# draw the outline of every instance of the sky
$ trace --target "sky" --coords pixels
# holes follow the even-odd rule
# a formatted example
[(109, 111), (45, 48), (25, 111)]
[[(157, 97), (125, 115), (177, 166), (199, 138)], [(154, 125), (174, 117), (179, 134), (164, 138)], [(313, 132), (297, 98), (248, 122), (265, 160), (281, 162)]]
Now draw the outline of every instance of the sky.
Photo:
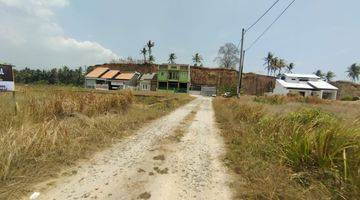
[[(204, 65), (208, 67), (218, 67), (214, 60), (220, 46), (228, 42), (239, 44), (242, 28), (247, 28), (276, 0), (128, 0), (0, 0), (0, 62), (12, 63), (18, 68), (27, 67), (45, 69), (66, 65), (72, 67), (101, 64), (117, 58), (124, 58), (131, 57), (141, 59), (140, 50), (149, 39), (155, 42), (153, 53), (158, 63), (166, 63), (170, 53), (174, 52), (178, 58), (175, 62), (191, 64), (193, 53), (200, 53), (204, 59)], [(337, 0), (297, 0), (270, 30), (246, 53), (244, 72), (266, 73), (263, 59), (269, 51), (289, 62), (295, 63), (295, 73), (312, 73), (318, 69), (335, 72), (337, 79), (347, 79), (345, 71), (353, 63), (360, 63), (360, 19), (359, 15), (360, 1), (356, 0), (341, 1)], [(245, 35), (245, 47), (249, 46), (264, 29), (275, 19), (291, 0), (280, 0), (278, 4), (254, 27)]]

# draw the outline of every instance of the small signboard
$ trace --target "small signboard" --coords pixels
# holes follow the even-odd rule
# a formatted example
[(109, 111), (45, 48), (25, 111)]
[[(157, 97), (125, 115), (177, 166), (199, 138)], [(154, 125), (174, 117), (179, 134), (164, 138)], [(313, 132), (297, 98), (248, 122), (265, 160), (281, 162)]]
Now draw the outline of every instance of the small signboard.
[(1, 65), (0, 63), (0, 91), (14, 91), (15, 89), (14, 79), (12, 66), (10, 65)]

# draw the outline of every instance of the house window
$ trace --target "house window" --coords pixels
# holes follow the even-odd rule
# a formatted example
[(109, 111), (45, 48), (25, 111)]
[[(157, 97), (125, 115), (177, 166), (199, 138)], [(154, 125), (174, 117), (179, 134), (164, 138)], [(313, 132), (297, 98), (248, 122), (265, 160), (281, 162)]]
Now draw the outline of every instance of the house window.
[(306, 82), (310, 80), (307, 78), (300, 78), (299, 81), (303, 81)]
[(179, 73), (177, 72), (169, 72), (169, 79), (174, 80), (180, 79), (179, 78)]

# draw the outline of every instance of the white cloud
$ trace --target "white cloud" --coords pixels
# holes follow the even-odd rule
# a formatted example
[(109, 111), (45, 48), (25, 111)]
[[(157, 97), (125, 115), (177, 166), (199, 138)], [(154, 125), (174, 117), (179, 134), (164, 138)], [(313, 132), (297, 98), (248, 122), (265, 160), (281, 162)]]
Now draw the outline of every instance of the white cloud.
[(65, 35), (63, 30), (53, 19), (55, 9), (62, 8), (69, 4), (69, 0), (0, 0), (0, 32), (0, 61), (7, 62), (17, 65), (22, 66), (51, 67), (62, 65), (76, 66), (85, 65), (89, 65), (106, 62), (114, 58), (119, 58), (115, 53), (96, 42), (88, 41), (79, 41), (73, 38), (70, 38)]

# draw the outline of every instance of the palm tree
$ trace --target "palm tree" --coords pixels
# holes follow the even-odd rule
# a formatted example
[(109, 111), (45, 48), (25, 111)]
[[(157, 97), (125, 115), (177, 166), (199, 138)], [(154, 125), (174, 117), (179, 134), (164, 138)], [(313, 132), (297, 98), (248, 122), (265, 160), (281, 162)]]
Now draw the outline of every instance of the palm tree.
[(149, 40), (147, 44), (149, 54), (149, 58), (152, 54), (152, 49), (155, 45), (155, 43), (150, 40)]
[(348, 77), (352, 79), (353, 82), (359, 81), (360, 71), (360, 66), (355, 63), (351, 65), (346, 72), (348, 73)]
[(175, 61), (177, 58), (175, 54), (176, 53), (172, 53), (169, 55), (169, 59), (168, 60), (170, 64), (175, 64)]
[(276, 71), (278, 70), (279, 62), (280, 59), (277, 57), (273, 58), (270, 62), (270, 70), (271, 74), (276, 75)]
[(326, 81), (328, 82), (333, 81), (331, 80), (335, 77), (335, 73), (331, 71), (328, 71), (326, 75), (325, 76)]
[(282, 71), (282, 69), (286, 67), (286, 61), (283, 59), (279, 59), (279, 61), (277, 67), (278, 71), (279, 71), (278, 75), (280, 75)]
[(155, 62), (155, 57), (152, 55), (150, 55), (149, 58), (149, 63), (152, 64)]
[(318, 71), (314, 72), (315, 75), (323, 79), (324, 79), (325, 75), (321, 70), (316, 70)]
[(270, 66), (272, 59), (273, 61), (274, 56), (273, 53), (269, 52), (268, 53), (267, 55), (264, 59), (265, 63), (263, 64), (266, 65), (266, 70), (267, 68), (268, 75), (270, 75), (270, 72), (272, 71), (271, 64)]
[(142, 48), (141, 51), (140, 51), (144, 58), (144, 65), (147, 61), (146, 58), (147, 50), (144, 46), (143, 50)]
[(294, 70), (295, 64), (293, 63), (291, 63), (287, 65), (286, 68), (288, 69), (286, 69), (288, 73), (292, 73), (293, 68)]
[(203, 60), (202, 56), (198, 53), (195, 53), (195, 56), (194, 54), (192, 59), (194, 63), (194, 66), (202, 66), (202, 62)]

